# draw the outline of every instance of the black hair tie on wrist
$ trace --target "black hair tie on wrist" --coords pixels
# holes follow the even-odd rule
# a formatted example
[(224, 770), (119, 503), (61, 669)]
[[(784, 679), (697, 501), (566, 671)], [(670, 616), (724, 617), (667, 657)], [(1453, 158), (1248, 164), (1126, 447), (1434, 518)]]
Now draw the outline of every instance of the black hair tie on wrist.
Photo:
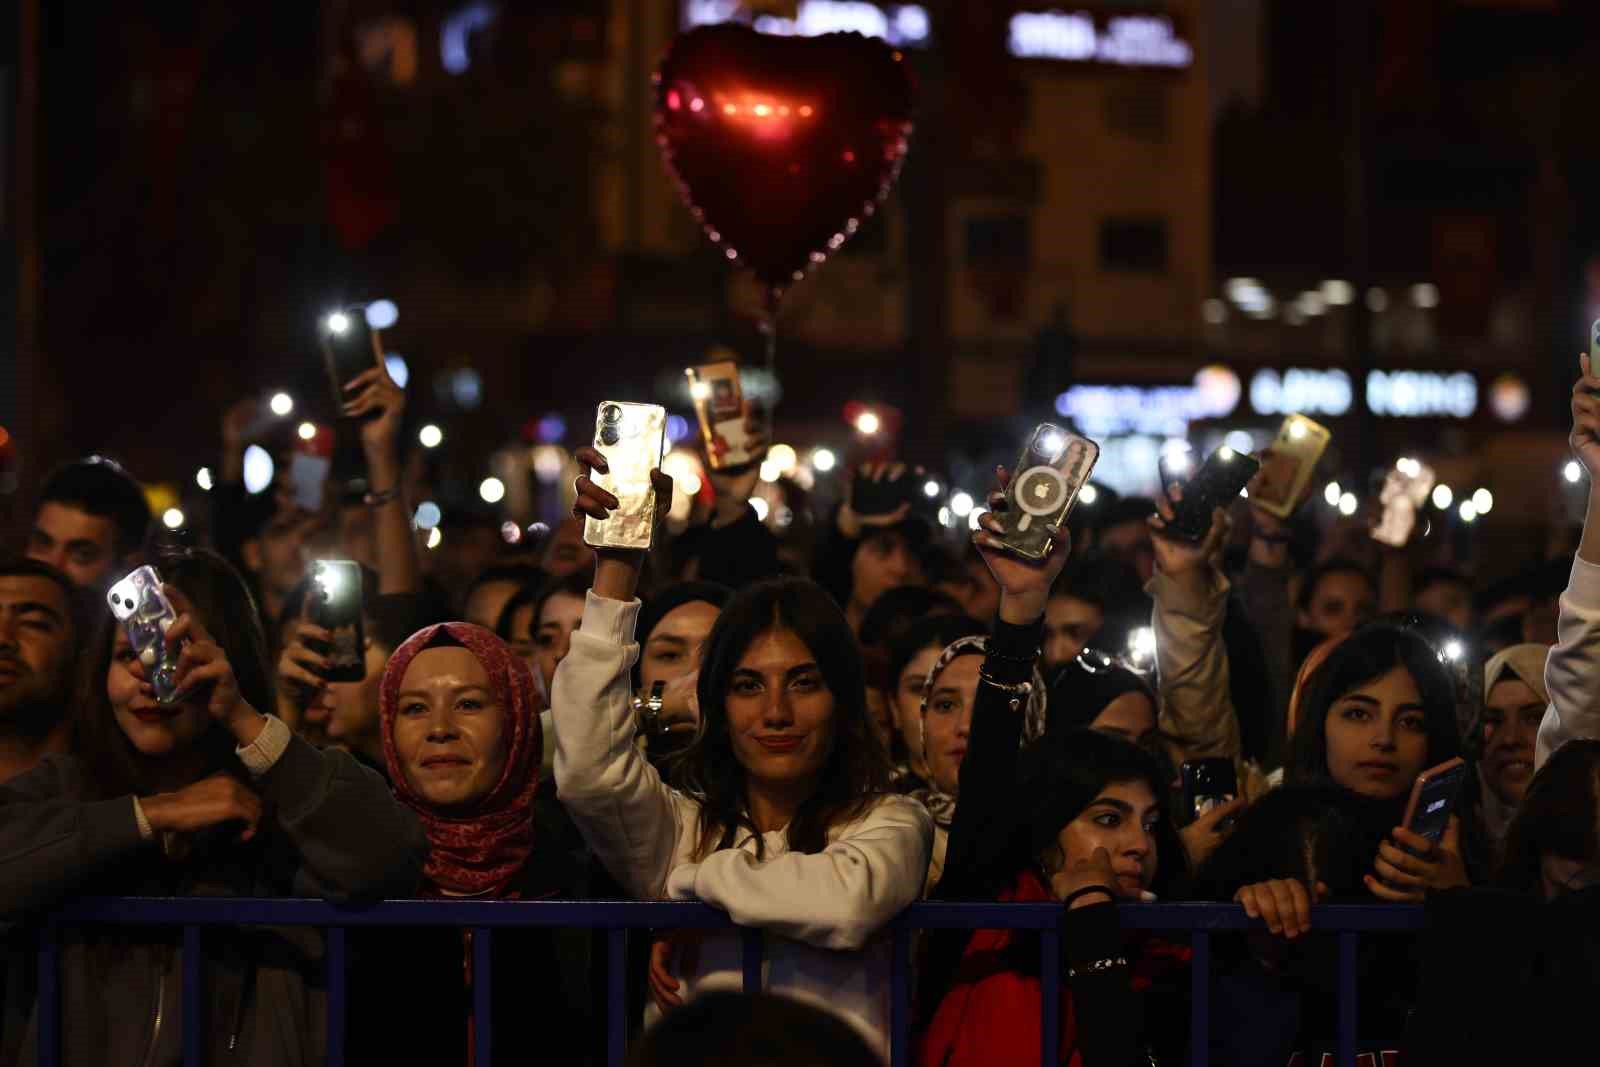
[(1115, 892), (1107, 886), (1098, 884), (1079, 888), (1068, 894), (1063, 901), (1063, 907), (1068, 908), (1077, 900), (1086, 895), (1097, 893), (1105, 894), (1114, 903), (1117, 899)]

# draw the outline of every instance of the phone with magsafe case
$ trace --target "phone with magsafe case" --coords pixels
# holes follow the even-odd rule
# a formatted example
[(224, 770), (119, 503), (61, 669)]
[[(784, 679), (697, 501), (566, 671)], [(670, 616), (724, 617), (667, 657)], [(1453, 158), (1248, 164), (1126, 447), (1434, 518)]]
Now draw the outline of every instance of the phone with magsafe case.
[(131, 647), (138, 656), (147, 679), (154, 689), (159, 703), (171, 704), (177, 695), (175, 678), (179, 650), (167, 647), (166, 632), (177, 619), (177, 614), (162, 590), (162, 579), (152, 566), (142, 566), (113, 585), (106, 596), (114, 617), (124, 628)]
[(1002, 517), (1004, 531), (1001, 542), (1022, 557), (1041, 560), (1049, 553), (1051, 541), (1048, 528), (1064, 524), (1098, 460), (1100, 449), (1094, 441), (1045, 422), (1038, 426), (1028, 440), (1018, 461), (1006, 493), (1007, 509)]

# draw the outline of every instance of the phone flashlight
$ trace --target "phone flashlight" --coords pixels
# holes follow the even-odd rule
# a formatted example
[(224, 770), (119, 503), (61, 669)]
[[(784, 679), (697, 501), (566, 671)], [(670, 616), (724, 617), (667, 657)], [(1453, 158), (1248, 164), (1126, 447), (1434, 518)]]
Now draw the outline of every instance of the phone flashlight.
[(318, 566), (315, 576), (315, 581), (321, 588), (325, 599), (331, 600), (343, 593), (343, 578), (338, 569)]
[(329, 332), (343, 335), (350, 327), (350, 319), (344, 311), (335, 311), (327, 316), (325, 322)]
[(1231, 447), (1225, 445), (1220, 448), (1217, 453), (1219, 460), (1226, 462), (1232, 461), (1235, 457), (1236, 453)]
[(1040, 435), (1038, 442), (1039, 454), (1049, 462), (1053, 463), (1059, 460), (1065, 442), (1063, 437), (1058, 431), (1050, 430)]
[(1307, 435), (1308, 431), (1303, 422), (1297, 421), (1290, 424), (1289, 430), (1289, 434), (1292, 439), (1302, 439)]

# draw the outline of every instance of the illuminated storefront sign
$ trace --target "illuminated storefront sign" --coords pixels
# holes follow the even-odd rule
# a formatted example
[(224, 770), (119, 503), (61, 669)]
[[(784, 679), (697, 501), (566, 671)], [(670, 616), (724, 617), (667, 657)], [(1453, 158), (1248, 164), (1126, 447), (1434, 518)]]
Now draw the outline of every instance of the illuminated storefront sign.
[[(771, 15), (758, 15), (750, 23), (759, 32), (788, 36), (812, 36), (836, 32), (856, 32), (866, 36), (882, 39), (897, 47), (925, 47), (929, 42), (930, 22), (926, 7), (914, 4), (878, 4), (854, 0), (802, 0), (793, 20)], [(683, 28), (737, 21), (744, 5), (738, 0), (686, 0), (683, 9)]]
[(1011, 18), (1009, 29), (1008, 49), (1014, 57), (1130, 67), (1185, 69), (1193, 63), (1193, 47), (1176, 33), (1172, 20), (1164, 16), (1144, 14), (1113, 15), (1055, 11), (1019, 13)]
[[(1366, 378), (1364, 398), (1369, 411), (1378, 416), (1409, 418), (1428, 417), (1469, 418), (1476, 412), (1479, 398), (1478, 384), (1472, 373), (1401, 370), (1374, 370)], [(1350, 376), (1342, 370), (1294, 368), (1281, 372), (1270, 369), (1259, 370), (1251, 379), (1249, 391), (1251, 408), (1258, 414), (1269, 415), (1295, 413), (1338, 417), (1350, 412), (1355, 396)]]
[[(1050, 10), (1018, 13), (1011, 18), (1008, 29), (1008, 51), (1016, 58), (1131, 68), (1184, 69), (1193, 65), (1193, 46), (1179, 35), (1170, 17), (1148, 14), (1117, 14)], [(917, 4), (874, 3), (863, 0), (800, 0), (793, 19), (760, 13), (749, 20), (754, 29), (770, 34), (810, 36), (836, 32), (854, 32), (884, 40), (897, 47), (921, 48), (930, 45), (931, 22), (927, 7)], [(742, 0), (684, 0), (681, 24), (686, 28), (745, 20)]]
[(1235, 410), (1240, 399), (1241, 388), (1237, 375), (1225, 367), (1204, 367), (1190, 385), (1144, 386), (1118, 385), (1075, 385), (1057, 396), (1054, 407), (1059, 415), (1073, 421), (1080, 431), (1096, 439), (1125, 434), (1184, 436), (1191, 422), (1228, 416)]

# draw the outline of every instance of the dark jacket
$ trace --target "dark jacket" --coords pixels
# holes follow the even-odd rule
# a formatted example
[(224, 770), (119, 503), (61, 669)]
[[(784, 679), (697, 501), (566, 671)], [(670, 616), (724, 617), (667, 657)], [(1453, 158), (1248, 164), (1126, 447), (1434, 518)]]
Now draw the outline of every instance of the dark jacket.
[[(932, 896), (944, 900), (1020, 899), (1015, 888), (1025, 869), (1018, 869), (1018, 820), (1027, 802), (1017, 794), (1023, 715), (1011, 707), (1008, 693), (980, 680), (973, 713), (968, 752), (961, 767), (960, 794), (951, 828), (943, 875)], [(984, 941), (993, 932), (961, 930), (929, 933), (921, 993), (922, 1022), (928, 1028), (919, 1057), (922, 1063), (984, 1063), (984, 1036), (1013, 1025), (1014, 999), (1031, 998), (1021, 1013), (1039, 1017), (1038, 953), (1036, 936), (1006, 937), (997, 949)], [(1128, 1067), (1141, 1061), (1146, 1046), (1145, 997), (1122, 968), (1068, 978), (1069, 969), (1118, 954), (1124, 940), (1116, 907), (1108, 904), (1068, 911), (1064, 924), (1060, 965), (1064, 1001), (1062, 1063), (1077, 1054), (1083, 1067)], [(1019, 627), (997, 622), (983, 674), (1008, 685), (1026, 679), (1031, 670), (1023, 658), (1039, 649), (1041, 626)], [(1168, 1036), (1181, 1048), (1182, 1024), (1177, 1019)], [(1006, 1014), (987, 1018), (981, 1007), (987, 1002)], [(1002, 995), (985, 996), (985, 982)], [(953, 998), (943, 1014), (938, 1010), (947, 998)], [(1126, 953), (1137, 970), (1139, 956)]]
[[(426, 843), (417, 819), (394, 799), (382, 780), (342, 752), (317, 750), (295, 737), (281, 759), (252, 786), (265, 802), (262, 821), (252, 841), (238, 843), (236, 827), (221, 827), (192, 836), (187, 857), (175, 862), (140, 835), (130, 795), (99, 800), (78, 758), (58, 755), (0, 787), (0, 920), (10, 925), (26, 922), (73, 895), (318, 896), (335, 901), (413, 894), (420, 878)], [(164, 1067), (182, 1062), (181, 932), (158, 927), (97, 927), (62, 930), (60, 978), (63, 1064), (146, 1064)], [(253, 1065), (311, 1065), (323, 1062), (326, 1029), (322, 934), (307, 928), (226, 927), (204, 931), (206, 1062)], [(36, 1062), (36, 1011), (30, 1007), (28, 1025), (13, 1063)]]

